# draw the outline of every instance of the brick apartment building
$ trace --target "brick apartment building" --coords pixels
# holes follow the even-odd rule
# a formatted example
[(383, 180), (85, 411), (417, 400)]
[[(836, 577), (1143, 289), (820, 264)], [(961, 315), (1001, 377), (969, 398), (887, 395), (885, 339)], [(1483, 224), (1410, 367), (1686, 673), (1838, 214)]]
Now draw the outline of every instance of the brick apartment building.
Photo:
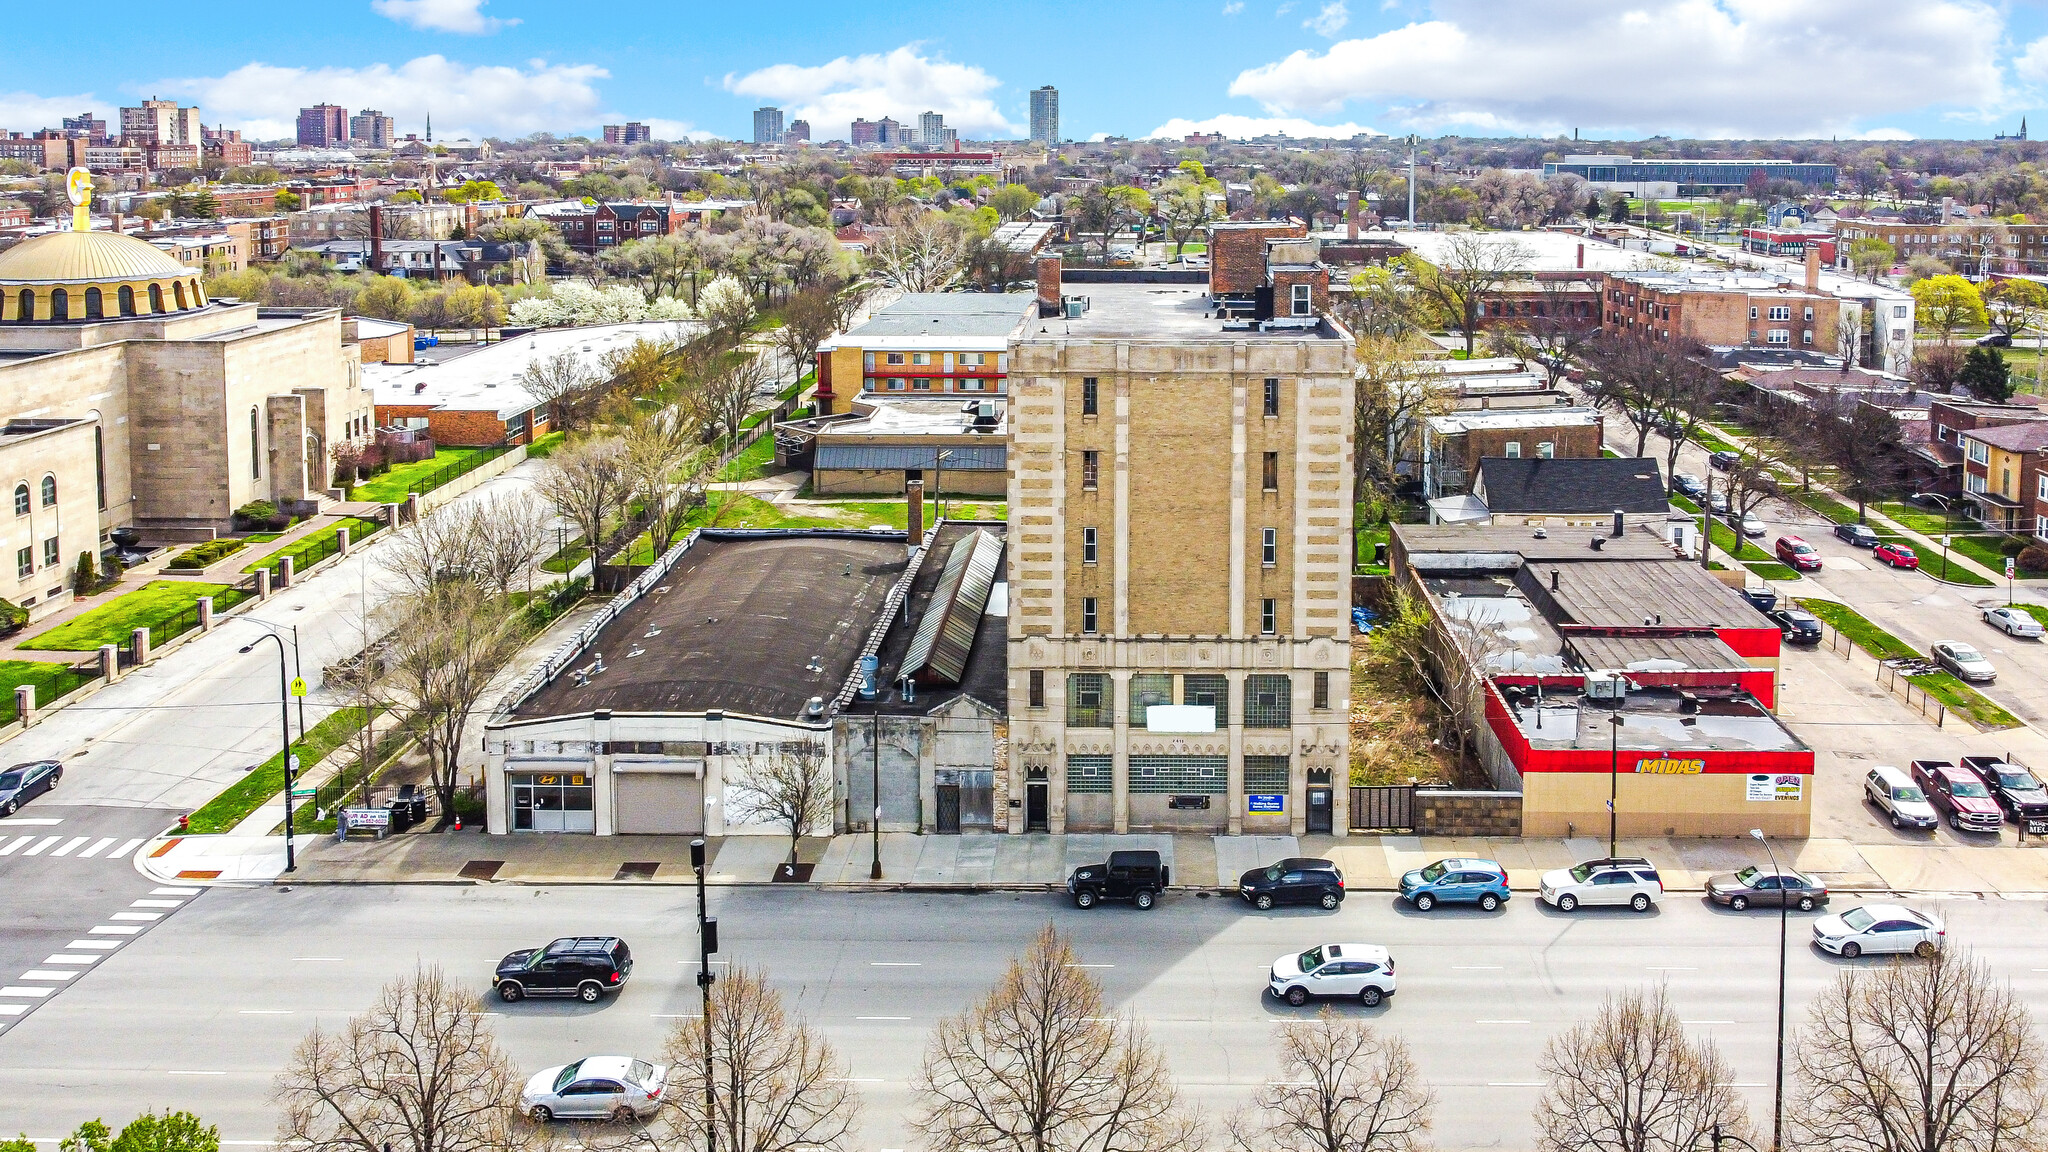
[[(826, 341), (818, 350), (817, 399), (820, 415), (849, 413), (856, 402), (878, 396), (953, 402), (969, 398), (1000, 398), (1006, 394), (1011, 343), (1038, 317), (1037, 297), (1029, 293), (914, 293), (904, 295), (852, 330)], [(1042, 258), (1041, 266), (1048, 266), (1056, 295), (1059, 278), (1059, 257)]]
[[(1972, 433), (2048, 421), (2048, 413), (2026, 403), (1997, 404), (1952, 397), (1938, 397), (1929, 404), (1926, 438), (1911, 443), (1911, 449), (1921, 473), (1916, 486), (1959, 501), (1957, 512), (1963, 512), (1971, 503), (1962, 500), (1974, 485), (1982, 492), (1990, 489), (1989, 459), (1971, 461), (1963, 440)], [(1988, 453), (1988, 443), (1984, 447), (1980, 455)]]
[(753, 206), (751, 202), (735, 200), (669, 201), (649, 202), (604, 202), (587, 205), (580, 201), (565, 201), (534, 206), (527, 211), (554, 224), (570, 247), (588, 254), (635, 240), (679, 232), (685, 225), (705, 222), (732, 211), (746, 211)]
[(1303, 221), (1291, 219), (1276, 221), (1226, 221), (1209, 226), (1207, 240), (1210, 259), (1210, 296), (1215, 299), (1249, 304), (1267, 284), (1268, 272), (1267, 244), (1270, 240), (1303, 238), (1309, 234)]
[(1575, 406), (1465, 410), (1429, 417), (1422, 421), (1420, 455), (1425, 499), (1469, 493), (1483, 459), (1495, 457), (1513, 459), (1597, 458), (1601, 452), (1604, 418), (1598, 409)]
[(1810, 259), (1808, 283), (1803, 289), (1756, 276), (1658, 272), (1605, 273), (1602, 283), (1603, 328), (1611, 334), (1665, 341), (1691, 341), (1715, 347), (1756, 347), (1836, 353), (1837, 324), (1844, 302), (1820, 291), (1814, 281), (1817, 273)]
[(1855, 219), (1841, 221), (1837, 229), (1844, 251), (1858, 239), (1871, 238), (1889, 243), (1897, 252), (1897, 262), (1902, 264), (1917, 256), (1934, 256), (1972, 272), (1983, 271), (2011, 274), (2048, 274), (2048, 224), (2015, 224), (2000, 220), (1974, 220), (1946, 224), (1881, 221)]

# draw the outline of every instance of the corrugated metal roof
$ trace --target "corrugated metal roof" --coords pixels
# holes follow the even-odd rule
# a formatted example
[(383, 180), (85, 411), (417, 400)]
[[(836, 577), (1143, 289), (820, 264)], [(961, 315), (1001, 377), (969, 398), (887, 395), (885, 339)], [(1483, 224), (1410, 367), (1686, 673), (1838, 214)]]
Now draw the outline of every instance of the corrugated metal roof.
[[(819, 445), (813, 466), (815, 470), (867, 470), (942, 469), (949, 471), (1006, 471), (1006, 448), (1001, 445), (962, 447), (887, 446), (861, 445)], [(941, 451), (949, 454), (942, 463), (937, 458)]]
[(1001, 542), (991, 533), (979, 530), (954, 545), (911, 645), (906, 653), (898, 675), (953, 685), (960, 682), (996, 577), (1002, 551)]

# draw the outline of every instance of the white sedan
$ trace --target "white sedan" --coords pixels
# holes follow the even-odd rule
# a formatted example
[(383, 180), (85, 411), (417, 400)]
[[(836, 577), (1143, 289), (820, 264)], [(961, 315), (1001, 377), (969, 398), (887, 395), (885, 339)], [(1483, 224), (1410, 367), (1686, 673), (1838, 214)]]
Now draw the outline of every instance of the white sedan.
[(648, 1117), (658, 1110), (668, 1068), (623, 1056), (591, 1056), (564, 1066), (545, 1069), (529, 1079), (521, 1095), (521, 1109), (532, 1121), (544, 1123), (556, 1118), (628, 1120)]
[(1354, 997), (1367, 1007), (1376, 1007), (1396, 990), (1394, 964), (1386, 947), (1358, 944), (1328, 944), (1281, 956), (1272, 965), (1268, 991), (1295, 1006), (1305, 1005), (1311, 997)]
[(1932, 915), (1899, 905), (1869, 904), (1818, 919), (1812, 929), (1815, 944), (1826, 951), (1847, 958), (1854, 958), (1866, 953), (1910, 953), (1924, 957), (1932, 956), (1943, 944), (1945, 929), (1941, 921)]
[(2041, 639), (2046, 630), (2041, 622), (2025, 611), (2017, 607), (2002, 606), (1983, 610), (1982, 617), (1985, 622), (2004, 631), (2008, 635), (2021, 638)]

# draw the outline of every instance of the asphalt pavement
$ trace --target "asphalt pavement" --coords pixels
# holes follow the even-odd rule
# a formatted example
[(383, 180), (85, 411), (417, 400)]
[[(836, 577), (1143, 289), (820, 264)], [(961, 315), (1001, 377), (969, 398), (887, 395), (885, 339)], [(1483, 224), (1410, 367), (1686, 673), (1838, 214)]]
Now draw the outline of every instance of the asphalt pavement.
[[(904, 1149), (911, 1081), (933, 1022), (979, 997), (1045, 922), (1068, 932), (1117, 1013), (1134, 1017), (1161, 1043), (1186, 1093), (1217, 1119), (1275, 1076), (1273, 1026), (1312, 1014), (1263, 996), (1264, 973), (1278, 955), (1323, 942), (1384, 943), (1395, 956), (1400, 989), (1382, 1008), (1335, 1007), (1404, 1035), (1439, 1098), (1436, 1140), (1445, 1149), (1528, 1147), (1541, 1076), (1534, 1065), (1545, 1040), (1594, 1012), (1604, 994), (1663, 983), (1691, 1028), (1719, 1043), (1755, 1116), (1769, 1116), (1778, 918), (1771, 912), (1730, 913), (1678, 895), (1651, 914), (1591, 910), (1566, 917), (1519, 895), (1499, 913), (1401, 911), (1386, 894), (1358, 894), (1336, 913), (1296, 909), (1259, 915), (1231, 898), (1172, 894), (1152, 913), (1112, 905), (1081, 913), (1055, 894), (872, 894), (761, 887), (713, 891), (726, 962), (764, 968), (792, 1006), (834, 1042), (868, 1107), (856, 1148)], [(295, 1044), (315, 1025), (332, 1028), (370, 1003), (379, 986), (425, 959), (473, 983), (512, 1059), (526, 1072), (588, 1054), (658, 1055), (665, 1034), (699, 1008), (694, 973), (694, 895), (687, 888), (267, 887), (211, 889), (79, 977), (0, 1038), (0, 1130), (52, 1141), (93, 1115), (116, 1121), (150, 1106), (194, 1109), (233, 1143), (272, 1140), (277, 1116), (268, 1089)], [(636, 971), (621, 995), (592, 1007), (562, 1000), (504, 1005), (486, 997), (489, 971), (502, 953), (570, 933), (621, 933), (634, 948)], [(2034, 1003), (2048, 996), (2048, 931), (2039, 902), (1920, 899)], [(1827, 959), (1806, 944), (1812, 915), (1792, 914), (1789, 990), (1795, 1028), (1806, 1003), (1842, 969), (1882, 962)]]

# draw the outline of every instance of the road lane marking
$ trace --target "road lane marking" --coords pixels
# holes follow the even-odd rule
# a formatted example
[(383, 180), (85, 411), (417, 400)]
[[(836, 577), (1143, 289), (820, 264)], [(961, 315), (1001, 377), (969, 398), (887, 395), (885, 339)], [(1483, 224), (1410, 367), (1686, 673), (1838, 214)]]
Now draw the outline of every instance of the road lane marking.
[(117, 837), (104, 837), (93, 845), (77, 854), (77, 858), (82, 859), (93, 858), (117, 841)]
[(23, 856), (37, 856), (48, 849), (63, 838), (60, 836), (49, 836), (23, 852)]
[(119, 947), (119, 942), (113, 941), (82, 939), (77, 939), (68, 943), (66, 947), (72, 949), (84, 949), (109, 950)]
[(180, 900), (138, 899), (131, 903), (130, 908), (152, 908), (173, 909), (181, 907), (184, 902)]
[(22, 973), (19, 979), (26, 980), (35, 980), (62, 981), (74, 978), (78, 973), (74, 971), (42, 969), (32, 969)]
[(63, 857), (68, 855), (91, 840), (91, 836), (78, 836), (66, 843), (61, 847), (49, 854), (53, 857)]
[(47, 957), (43, 963), (47, 965), (52, 964), (90, 964), (95, 962), (101, 957), (92, 955), (79, 955), (59, 953)]
[(109, 858), (115, 858), (132, 855), (138, 849), (147, 842), (147, 838), (135, 838), (128, 841), (113, 851), (109, 853)]
[(0, 848), (0, 856), (10, 855), (23, 848), (36, 837), (30, 835), (24, 835), (18, 837), (3, 848)]
[(0, 1004), (0, 1016), (14, 1016), (24, 1014), (30, 1006), (25, 1004)]
[(132, 921), (153, 922), (163, 918), (164, 913), (156, 912), (139, 912), (125, 911), (112, 914), (109, 919), (117, 921)]
[(203, 889), (195, 887), (156, 887), (151, 890), (151, 895), (169, 895), (190, 896), (199, 894)]
[(0, 988), (0, 997), (20, 997), (41, 998), (49, 995), (53, 990), (46, 987), (22, 986), (6, 986)]
[(5, 822), (11, 826), (54, 826), (62, 823), (64, 818), (34, 818), (14, 817), (9, 819)]
[(119, 935), (124, 936), (138, 934), (143, 930), (140, 926), (128, 925), (100, 925), (89, 929), (90, 934), (109, 935)]

